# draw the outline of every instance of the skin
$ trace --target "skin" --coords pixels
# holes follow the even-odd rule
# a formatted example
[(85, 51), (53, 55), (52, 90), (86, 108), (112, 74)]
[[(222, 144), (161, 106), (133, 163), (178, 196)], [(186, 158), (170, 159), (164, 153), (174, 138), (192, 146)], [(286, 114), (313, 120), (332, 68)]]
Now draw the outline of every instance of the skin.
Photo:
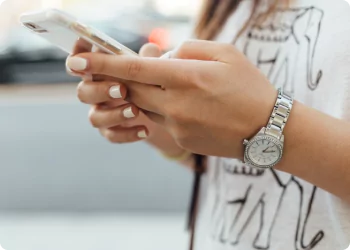
[[(96, 74), (92, 77), (90, 73), (84, 72), (77, 72), (66, 67), (69, 74), (82, 77), (83, 81), (78, 84), (77, 93), (79, 100), (83, 103), (92, 105), (89, 114), (89, 118), (91, 125), (98, 129), (101, 135), (111, 142), (120, 144), (136, 142), (143, 140), (167, 156), (175, 157), (183, 154), (185, 150), (178, 145), (173, 138), (164, 127), (159, 125), (151, 120), (141, 111), (134, 105), (124, 99), (128, 96), (128, 92), (127, 87), (120, 82), (120, 79), (110, 76), (103, 76)], [(160, 57), (162, 53), (157, 45), (153, 44), (146, 44), (141, 49), (139, 55), (143, 57)], [(91, 44), (79, 39), (74, 49), (72, 56), (77, 54), (91, 51)], [(111, 86), (120, 86), (122, 98), (118, 99), (113, 99), (108, 93)], [(124, 109), (131, 106), (136, 117), (129, 119), (123, 117), (122, 113)], [(189, 158), (183, 160), (181, 163), (188, 167), (193, 168), (193, 157)], [(147, 139), (142, 139), (138, 138), (137, 133), (142, 130), (146, 130), (147, 135)]]
[[(140, 58), (128, 56), (116, 56), (101, 54), (83, 53), (75, 56), (86, 60), (88, 67), (78, 73), (107, 75), (120, 80), (128, 90), (128, 101), (140, 108), (151, 121), (167, 131), (179, 147), (197, 153), (239, 159), (243, 158), (243, 140), (251, 137), (267, 124), (278, 93), (262, 73), (240, 52), (231, 45), (205, 41), (187, 41), (172, 52), (170, 58)], [(285, 139), (285, 146), (283, 158), (276, 168), (299, 177), (319, 187), (332, 193), (345, 201), (350, 202), (350, 168), (348, 164), (350, 160), (350, 127), (347, 121), (336, 119), (300, 103), (296, 100), (284, 131)], [(78, 96), (85, 102), (91, 104), (89, 100), (95, 100), (97, 95), (106, 95), (106, 91), (112, 82), (101, 82), (92, 87), (93, 83), (85, 82), (79, 87), (84, 90), (88, 87), (96, 90)]]

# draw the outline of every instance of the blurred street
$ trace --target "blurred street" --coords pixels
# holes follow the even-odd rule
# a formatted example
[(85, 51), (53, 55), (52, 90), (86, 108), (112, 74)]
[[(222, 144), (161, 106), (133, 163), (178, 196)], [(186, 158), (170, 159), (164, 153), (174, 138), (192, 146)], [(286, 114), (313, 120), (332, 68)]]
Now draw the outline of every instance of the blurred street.
[(13, 215), (0, 216), (0, 241), (3, 248), (7, 250), (36, 250), (40, 249), (61, 250), (88, 250), (137, 249), (148, 250), (163, 249), (172, 250), (187, 249), (188, 237), (185, 231), (184, 214), (153, 215), (131, 214), (64, 214), (54, 215), (50, 214), (38, 215), (29, 214)]
[(19, 15), (24, 12), (46, 8), (60, 8), (76, 16), (83, 22), (107, 34), (137, 52), (147, 42), (156, 43), (164, 52), (171, 49), (192, 35), (193, 22), (200, 0), (171, 2), (160, 0), (133, 0), (129, 1), (103, 0), (98, 1), (86, 0), (6, 0), (0, 7), (0, 209), (0, 245), (7, 250), (108, 250), (115, 249), (170, 250), (187, 249), (188, 235), (185, 229), (187, 212), (191, 190), (192, 175), (189, 170), (165, 159), (157, 152), (144, 143), (125, 145), (115, 145), (108, 142), (89, 124), (88, 117), (89, 106), (79, 103), (76, 96), (76, 87), (80, 79), (67, 75), (65, 68), (66, 54), (52, 45), (21, 27), (18, 22)]
[(0, 10), (0, 84), (35, 83), (45, 84), (67, 82), (73, 82), (72, 78), (66, 75), (64, 64), (67, 54), (41, 38), (33, 34), (19, 24), (18, 20), (21, 13), (44, 8), (59, 8), (77, 17), (80, 21), (105, 33), (114, 39), (136, 52), (147, 42), (156, 43), (163, 51), (168, 51), (191, 36), (193, 26), (192, 21), (199, 4), (199, 0), (187, 1), (182, 0), (171, 3), (162, 1), (154, 0), (115, 1), (109, 0), (96, 1), (62, 0), (41, 0), (25, 1), (24, 5), (21, 0), (9, 0), (4, 2)]

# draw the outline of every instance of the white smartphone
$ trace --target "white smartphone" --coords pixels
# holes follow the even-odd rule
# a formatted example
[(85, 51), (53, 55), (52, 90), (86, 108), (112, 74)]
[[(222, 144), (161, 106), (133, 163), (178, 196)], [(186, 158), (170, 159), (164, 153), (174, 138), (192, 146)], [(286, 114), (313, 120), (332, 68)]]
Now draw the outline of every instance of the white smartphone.
[(97, 48), (109, 54), (125, 54), (138, 56), (138, 54), (113, 39), (107, 35), (93, 28), (79, 22), (76, 18), (65, 12), (55, 9), (42, 10), (44, 11), (25, 13), (21, 15), (20, 20), (23, 26), (27, 28), (36, 35), (40, 36), (63, 50), (70, 54), (77, 50), (77, 46), (89, 46), (88, 50), (93, 50), (93, 48)]

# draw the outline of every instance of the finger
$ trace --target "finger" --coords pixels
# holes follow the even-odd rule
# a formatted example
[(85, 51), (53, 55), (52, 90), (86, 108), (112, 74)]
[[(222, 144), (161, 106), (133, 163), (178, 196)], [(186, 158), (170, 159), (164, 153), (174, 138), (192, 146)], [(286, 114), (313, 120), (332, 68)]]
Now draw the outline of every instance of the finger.
[(106, 82), (110, 81), (115, 82), (120, 82), (121, 80), (117, 78), (109, 76), (96, 74), (91, 77), (91, 81), (96, 82), (102, 82), (106, 81)]
[(67, 74), (75, 77), (80, 77), (81, 78), (85, 76), (84, 74), (80, 73), (78, 73), (74, 72), (67, 67), (67, 64), (66, 66), (66, 70)]
[[(109, 81), (113, 81), (114, 80), (113, 77), (108, 76), (104, 75), (100, 75), (96, 74), (94, 75), (93, 75), (91, 80), (95, 82)], [(106, 54), (106, 52), (98, 47), (94, 45), (93, 44), (91, 51), (91, 52), (102, 53)]]
[(147, 57), (160, 57), (162, 54), (160, 49), (156, 44), (148, 43), (141, 47), (140, 52), (139, 51), (140, 56)]
[(129, 103), (124, 100), (120, 99), (114, 99), (116, 100), (100, 103), (101, 104), (96, 104), (97, 107), (103, 109), (111, 109), (116, 108), (123, 105), (127, 104)]
[[(68, 58), (75, 55), (80, 53), (91, 52), (92, 50), (92, 44), (82, 38), (79, 38), (74, 45), (73, 49), (72, 47), (72, 52), (67, 59), (66, 64), (66, 70), (69, 75), (80, 77), (86, 77), (85, 74), (84, 74), (71, 70), (67, 65)], [(90, 75), (89, 77), (91, 78)]]
[(167, 54), (168, 57), (171, 58), (199, 60), (210, 61), (231, 62), (233, 57), (232, 54), (234, 48), (232, 44), (220, 43), (211, 41), (199, 40), (188, 40), (182, 44), (174, 50)]
[(189, 60), (178, 60), (160, 59), (119, 55), (121, 56), (99, 54), (99, 53), (91, 54), (93, 53), (83, 53), (75, 57), (71, 57), (67, 62), (68, 67), (74, 71), (83, 72), (88, 72), (92, 74), (99, 74), (112, 76), (118, 78), (154, 85), (164, 86), (177, 85), (182, 82), (196, 69), (198, 65)]
[(121, 84), (114, 82), (97, 82), (87, 81), (83, 81), (78, 84), (77, 91), (78, 99), (82, 102), (88, 104), (97, 104), (106, 102), (118, 99), (123, 100), (127, 94), (127, 90), (125, 86)]
[(67, 74), (68, 74), (75, 77), (79, 77), (85, 80), (92, 80), (93, 78), (92, 74), (90, 74), (86, 72), (81, 72), (72, 70), (68, 65), (68, 61), (70, 60), (71, 56), (68, 56), (66, 60), (65, 66)]
[(160, 114), (164, 114), (164, 104), (166, 100), (166, 92), (160, 88), (156, 86), (139, 83), (131, 82), (127, 84), (128, 88), (128, 94), (126, 100), (127, 101), (134, 104), (140, 108), (151, 112)]
[(120, 125), (121, 124), (126, 121), (131, 119), (135, 119), (139, 114), (139, 110), (136, 106), (128, 104), (126, 105), (112, 109), (104, 109), (100, 108), (97, 106), (92, 107), (90, 110), (89, 115), (89, 119), (93, 127), (98, 128), (109, 128)]
[(127, 128), (117, 127), (109, 129), (101, 129), (100, 132), (103, 136), (111, 142), (114, 143), (127, 143), (136, 142), (147, 138), (148, 137), (148, 133), (147, 129), (143, 126), (139, 126), (135, 127)]

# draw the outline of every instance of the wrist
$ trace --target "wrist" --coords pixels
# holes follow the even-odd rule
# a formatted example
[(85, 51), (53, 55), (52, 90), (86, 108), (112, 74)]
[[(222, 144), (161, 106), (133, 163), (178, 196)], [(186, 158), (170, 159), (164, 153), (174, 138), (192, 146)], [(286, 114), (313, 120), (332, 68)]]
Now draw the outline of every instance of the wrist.
[(259, 96), (259, 94), (255, 94), (249, 98), (246, 98), (247, 102), (241, 105), (245, 107), (244, 114), (239, 119), (240, 123), (237, 130), (234, 131), (239, 138), (239, 145), (241, 145), (244, 140), (251, 138), (258, 133), (261, 128), (266, 127), (268, 123), (274, 108), (278, 95), (278, 91), (270, 83)]
[(290, 114), (292, 111), (294, 99), (292, 94), (288, 93), (281, 88), (278, 91), (278, 95), (274, 103), (275, 103), (269, 116), (268, 122), (263, 126), (261, 126), (259, 131), (252, 137), (245, 139), (243, 144), (245, 145), (244, 154), (244, 161), (248, 166), (266, 169), (274, 167), (281, 162), (281, 160), (284, 154), (284, 129), (288, 122)]

